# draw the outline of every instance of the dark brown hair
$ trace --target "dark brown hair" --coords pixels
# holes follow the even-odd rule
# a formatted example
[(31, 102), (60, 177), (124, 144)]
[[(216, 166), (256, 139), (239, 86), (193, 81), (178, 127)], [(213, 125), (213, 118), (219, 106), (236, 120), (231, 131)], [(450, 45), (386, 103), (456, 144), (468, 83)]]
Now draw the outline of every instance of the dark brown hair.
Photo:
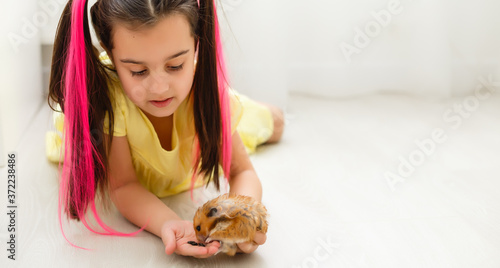
[[(219, 98), (219, 89), (218, 64), (216, 42), (216, 17), (213, 0), (200, 0), (199, 6), (197, 0), (98, 0), (91, 10), (92, 23), (98, 38), (105, 50), (111, 51), (113, 47), (113, 26), (120, 23), (132, 28), (147, 26), (153, 26), (163, 18), (172, 14), (181, 14), (185, 16), (189, 23), (198, 48), (198, 62), (190, 97), (193, 97), (193, 106), (194, 120), (200, 154), (196, 160), (200, 165), (199, 173), (204, 174), (208, 179), (207, 185), (212, 178), (217, 188), (219, 184), (219, 164), (222, 158), (223, 146), (223, 125), (221, 111), (221, 102)], [(107, 172), (108, 162), (107, 155), (111, 146), (113, 129), (113, 113), (108, 86), (109, 77), (107, 67), (100, 62), (98, 56), (98, 50), (93, 46), (88, 25), (87, 13), (85, 7), (84, 29), (87, 70), (88, 128), (99, 134), (91, 136), (92, 145), (96, 148), (92, 157), (94, 164), (95, 191), (104, 195), (108, 187), (108, 176)], [(49, 100), (59, 104), (64, 112), (65, 94), (65, 75), (71, 31), (72, 7), (74, 1), (70, 0), (64, 10), (60, 20), (55, 40), (52, 62), (49, 90)], [(69, 216), (74, 219), (81, 219), (90, 201), (86, 200), (74, 200), (74, 193), (79, 190), (74, 186), (80, 184), (84, 178), (80, 178), (74, 174), (70, 174), (68, 186), (68, 200), (64, 200)], [(103, 130), (106, 113), (109, 113), (109, 140), (103, 144)], [(78, 146), (74, 146), (71, 150), (77, 156)], [(84, 206), (78, 206), (79, 202), (83, 202)]]

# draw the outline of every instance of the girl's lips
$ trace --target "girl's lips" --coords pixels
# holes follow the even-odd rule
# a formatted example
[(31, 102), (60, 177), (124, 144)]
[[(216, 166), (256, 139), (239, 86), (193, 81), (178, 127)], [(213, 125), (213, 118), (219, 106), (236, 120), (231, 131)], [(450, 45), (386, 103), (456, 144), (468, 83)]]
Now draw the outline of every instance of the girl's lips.
[(173, 99), (174, 98), (168, 98), (168, 99), (160, 101), (151, 101), (151, 105), (152, 104), (157, 107), (160, 108), (161, 108), (165, 107), (169, 105)]

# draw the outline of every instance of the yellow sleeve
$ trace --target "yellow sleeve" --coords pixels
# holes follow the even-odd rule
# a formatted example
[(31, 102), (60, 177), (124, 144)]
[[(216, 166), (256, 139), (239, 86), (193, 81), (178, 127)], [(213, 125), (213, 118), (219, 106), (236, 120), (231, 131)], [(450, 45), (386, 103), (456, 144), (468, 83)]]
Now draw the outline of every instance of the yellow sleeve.
[[(113, 136), (127, 136), (127, 120), (126, 122), (127, 109), (125, 97), (121, 91), (121, 89), (114, 86), (110, 89), (110, 96), (113, 109), (114, 120), (113, 125)], [(106, 113), (104, 124), (104, 133), (109, 134), (109, 127), (108, 120), (110, 114)]]
[[(127, 125), (125, 120), (127, 112), (126, 100), (119, 85), (119, 80), (114, 73), (109, 72), (110, 77), (111, 81), (110, 80), (108, 84), (110, 97), (112, 105), (113, 111), (114, 120), (113, 125), (113, 136), (127, 136)], [(102, 51), (99, 56), (99, 59), (102, 63), (110, 68), (114, 69), (113, 65), (106, 51)], [(109, 113), (107, 112), (105, 116), (104, 127), (104, 133), (109, 134), (109, 126), (108, 122), (109, 118)]]
[(238, 93), (231, 89), (229, 89), (230, 104), (231, 118), (231, 133), (234, 134), (243, 114), (243, 107), (239, 98)]

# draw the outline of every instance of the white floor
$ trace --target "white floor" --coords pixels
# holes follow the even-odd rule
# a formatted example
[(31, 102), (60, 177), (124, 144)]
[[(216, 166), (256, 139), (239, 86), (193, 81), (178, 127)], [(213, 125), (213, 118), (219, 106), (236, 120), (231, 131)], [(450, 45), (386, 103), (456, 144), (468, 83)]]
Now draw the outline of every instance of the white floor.
[[(288, 123), (281, 144), (263, 147), (251, 157), (264, 186), (264, 202), (271, 215), (267, 243), (253, 254), (230, 257), (222, 255), (202, 260), (164, 254), (161, 240), (146, 232), (132, 238), (109, 237), (92, 234), (75, 222), (65, 226), (68, 239), (77, 244), (94, 250), (88, 251), (73, 248), (62, 238), (57, 219), (57, 167), (48, 163), (44, 156), (44, 135), (50, 124), (50, 114), (47, 106), (41, 111), (18, 149), (18, 172), (17, 261), (7, 260), (6, 212), (0, 215), (1, 245), (0, 267), (302, 267), (500, 267), (500, 93), (475, 103), (473, 99), (459, 98), (446, 101), (431, 101), (405, 96), (383, 95), (341, 100), (330, 100), (293, 96), (289, 98)], [(165, 201), (189, 219), (195, 208), (186, 194)], [(128, 233), (136, 228), (115, 212), (105, 217), (109, 225)], [(453, 113), (454, 105), (465, 101), (467, 105), (461, 114)], [(1, 179), (0, 191), (6, 192), (6, 179)], [(7, 177), (3, 168), (1, 178)], [(2, 197), (1, 205), (6, 203), (6, 198)]]

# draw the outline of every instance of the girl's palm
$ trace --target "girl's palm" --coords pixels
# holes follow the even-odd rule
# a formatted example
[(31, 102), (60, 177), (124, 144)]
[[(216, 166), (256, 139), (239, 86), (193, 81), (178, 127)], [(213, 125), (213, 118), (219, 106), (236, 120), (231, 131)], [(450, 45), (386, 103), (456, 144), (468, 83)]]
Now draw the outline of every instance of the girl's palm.
[(187, 221), (174, 220), (166, 222), (163, 226), (161, 237), (165, 246), (165, 252), (170, 255), (170, 254), (174, 253), (185, 256), (192, 256), (198, 258), (207, 258), (214, 255), (218, 251), (220, 244), (216, 241), (209, 243), (206, 247), (198, 246), (194, 246), (188, 243), (190, 241), (197, 241), (196, 235), (193, 226), (193, 222)]

